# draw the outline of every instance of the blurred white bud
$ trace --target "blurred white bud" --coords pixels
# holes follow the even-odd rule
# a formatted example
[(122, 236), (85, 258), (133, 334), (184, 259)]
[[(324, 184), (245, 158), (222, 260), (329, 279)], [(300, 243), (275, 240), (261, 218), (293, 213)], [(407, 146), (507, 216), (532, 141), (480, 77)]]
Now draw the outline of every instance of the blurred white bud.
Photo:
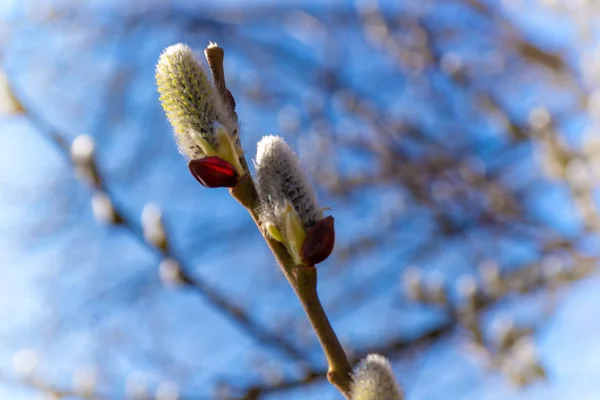
[(516, 341), (513, 347), (513, 352), (518, 359), (523, 363), (527, 365), (534, 365), (538, 363), (538, 360), (536, 346), (533, 340), (529, 335), (525, 335)]
[(82, 367), (84, 368), (79, 368), (74, 371), (72, 384), (73, 390), (77, 395), (82, 397), (91, 396), (95, 392), (97, 384), (97, 375), (96, 370), (92, 367)]
[(459, 54), (452, 52), (449, 52), (442, 54), (440, 61), (441, 68), (448, 74), (454, 74), (460, 71), (463, 66), (463, 62), (462, 58)]
[(582, 144), (582, 152), (589, 158), (597, 158), (600, 154), (600, 128), (595, 125), (586, 128), (583, 133)]
[(215, 388), (214, 390), (214, 394), (213, 398), (218, 399), (228, 399), (232, 398), (232, 390), (230, 386), (228, 384), (224, 383), (218, 383)]
[(71, 145), (70, 152), (73, 162), (78, 163), (89, 163), (93, 161), (95, 150), (95, 143), (94, 139), (90, 136), (86, 134), (81, 134), (74, 139)]
[(94, 216), (98, 222), (107, 224), (111, 224), (117, 222), (117, 215), (115, 211), (110, 197), (104, 192), (96, 191), (92, 196), (92, 209)]
[(179, 390), (178, 385), (173, 382), (167, 381), (160, 383), (156, 391), (155, 400), (179, 400)]
[(566, 268), (564, 262), (559, 256), (550, 255), (543, 258), (541, 262), (541, 272), (542, 276), (547, 283), (554, 283), (562, 277)]
[(498, 349), (505, 349), (514, 336), (516, 332), (515, 324), (513, 319), (507, 316), (499, 316), (494, 319), (491, 326), (492, 335), (495, 343)]
[(440, 271), (436, 271), (429, 275), (425, 281), (425, 293), (427, 301), (443, 305), (447, 303), (447, 294), (446, 292), (444, 275)]
[(179, 263), (175, 259), (167, 258), (162, 260), (159, 266), (159, 276), (162, 283), (167, 286), (175, 286), (180, 285), (184, 283), (182, 272)]
[(145, 376), (138, 372), (133, 372), (127, 377), (125, 390), (127, 399), (136, 400), (146, 400), (149, 398), (148, 383)]
[(411, 300), (416, 301), (423, 299), (423, 287), (422, 276), (420, 270), (416, 267), (411, 266), (406, 268), (403, 272), (402, 277), (402, 287), (405, 292), (407, 297)]
[(150, 228), (154, 228), (158, 225), (161, 225), (162, 213), (160, 207), (155, 203), (147, 203), (144, 207), (142, 211), (141, 220), (143, 226), (147, 226)]
[(99, 185), (99, 180), (94, 159), (95, 147), (94, 139), (88, 135), (83, 134), (78, 136), (77, 136), (71, 145), (70, 151), (71, 159), (73, 163), (76, 177), (81, 180), (92, 185)]
[(502, 363), (500, 367), (503, 374), (509, 378), (512, 383), (519, 387), (526, 385), (528, 380), (527, 376), (526, 371), (523, 364), (517, 359), (509, 355), (503, 358)]
[(12, 360), (13, 368), (16, 374), (23, 378), (27, 378), (31, 377), (34, 373), (37, 366), (39, 360), (37, 352), (32, 349), (21, 349), (14, 354)]
[(481, 278), (482, 284), (483, 289), (486, 294), (493, 298), (497, 297), (500, 293), (502, 284), (500, 276), (500, 269), (497, 263), (491, 260), (488, 260), (481, 263), (479, 270)]
[(531, 336), (524, 336), (516, 340), (510, 351), (506, 353), (503, 360), (502, 369), (514, 383), (520, 386), (527, 385), (538, 379), (545, 379), (546, 375), (544, 367), (540, 363), (537, 356), (537, 352), (535, 344)]
[(578, 190), (585, 189), (590, 187), (592, 182), (591, 179), (591, 172), (588, 164), (583, 160), (579, 158), (573, 158), (567, 165), (565, 171), (565, 177), (568, 182), (574, 189)]
[(531, 128), (535, 130), (541, 130), (547, 128), (551, 121), (551, 117), (549, 112), (546, 108), (542, 107), (536, 107), (530, 111), (529, 116), (529, 123)]
[(167, 245), (166, 235), (162, 219), (162, 213), (160, 207), (154, 203), (147, 203), (142, 210), (141, 220), (143, 235), (147, 243), (161, 249), (165, 249)]
[(365, 20), (364, 29), (365, 36), (371, 45), (375, 47), (380, 47), (381, 44), (385, 42), (385, 40), (389, 35), (389, 30), (384, 20), (382, 20), (378, 15), (374, 14)]
[(385, 357), (377, 354), (370, 354), (362, 360), (353, 370), (351, 388), (351, 400), (402, 400), (404, 396), (396, 380), (389, 362)]
[(591, 175), (591, 178), (595, 187), (599, 182), (600, 184), (600, 153), (599, 155), (589, 159), (589, 167)]
[(580, 58), (579, 63), (584, 82), (591, 87), (596, 86), (600, 81), (600, 54), (597, 48), (584, 51)]

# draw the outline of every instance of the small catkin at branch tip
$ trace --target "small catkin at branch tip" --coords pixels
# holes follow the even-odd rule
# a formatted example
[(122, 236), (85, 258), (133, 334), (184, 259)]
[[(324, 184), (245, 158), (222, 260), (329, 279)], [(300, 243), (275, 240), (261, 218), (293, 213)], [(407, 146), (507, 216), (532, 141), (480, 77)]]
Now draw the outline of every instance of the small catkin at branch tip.
[(376, 354), (371, 354), (366, 357), (356, 366), (352, 375), (351, 394), (351, 400), (403, 400), (404, 396), (395, 378), (389, 361), (383, 356)]

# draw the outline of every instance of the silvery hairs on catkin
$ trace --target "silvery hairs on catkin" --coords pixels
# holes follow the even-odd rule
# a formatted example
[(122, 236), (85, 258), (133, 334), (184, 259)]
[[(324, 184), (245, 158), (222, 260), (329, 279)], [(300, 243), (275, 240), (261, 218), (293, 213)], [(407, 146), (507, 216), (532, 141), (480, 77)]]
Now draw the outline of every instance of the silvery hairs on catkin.
[(156, 79), (161, 102), (169, 120), (174, 129), (175, 136), (180, 152), (189, 159), (200, 158), (207, 156), (204, 141), (212, 148), (217, 147), (217, 140), (215, 132), (216, 125), (221, 124), (238, 143), (238, 126), (230, 111), (208, 79), (198, 59), (187, 45), (179, 43), (166, 48), (160, 56), (156, 68)]
[(280, 218), (287, 202), (291, 203), (300, 218), (305, 230), (309, 229), (316, 222), (322, 218), (322, 212), (317, 203), (316, 197), (297, 156), (281, 137), (269, 135), (262, 138), (258, 143), (255, 164), (257, 179), (257, 190), (262, 204), (261, 211), (261, 223), (271, 222), (280, 228)]
[(362, 360), (355, 368), (352, 375), (351, 394), (351, 400), (403, 400), (404, 396), (397, 383), (390, 365), (386, 358), (377, 354), (370, 354)]

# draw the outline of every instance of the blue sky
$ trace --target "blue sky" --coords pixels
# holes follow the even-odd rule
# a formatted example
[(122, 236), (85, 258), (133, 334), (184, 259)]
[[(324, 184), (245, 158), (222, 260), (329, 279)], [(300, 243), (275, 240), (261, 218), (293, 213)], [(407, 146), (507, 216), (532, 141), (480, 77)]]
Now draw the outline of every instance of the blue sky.
[[(76, 180), (67, 162), (30, 121), (17, 116), (0, 120), (0, 373), (12, 379), (12, 357), (19, 348), (33, 348), (40, 353), (40, 372), (49, 382), (68, 387), (73, 368), (89, 365), (111, 366), (100, 379), (112, 393), (123, 393), (126, 376), (140, 370), (155, 387), (163, 378), (176, 381), (185, 393), (209, 396), (208, 388), (221, 380), (254, 381), (270, 369), (275, 373), (298, 373), (279, 355), (258, 346), (195, 294), (161, 287), (157, 272), (158, 258), (123, 230), (96, 224), (89, 205), (91, 190)], [(300, 310), (256, 232), (248, 228), (246, 216), (223, 191), (208, 191), (193, 182), (171, 139), (170, 129), (158, 103), (153, 78), (154, 62), (163, 47), (182, 40), (200, 49), (209, 40), (220, 40), (217, 33), (201, 26), (198, 32), (186, 33), (176, 23), (134, 27), (128, 32), (119, 32), (119, 8), (109, 3), (96, 3), (102, 10), (91, 22), (62, 20), (63, 13), (37, 20), (31, 17), (48, 5), (43, 2), (24, 3), (0, 1), (0, 15), (8, 27), (0, 30), (3, 45), (0, 61), (27, 105), (70, 140), (82, 132), (97, 139), (98, 161), (116, 202), (137, 222), (143, 205), (150, 200), (162, 206), (176, 250), (193, 268), (193, 273), (239, 301), (261, 321), (290, 334), (303, 331)], [(407, 387), (408, 399), (595, 399), (600, 391), (598, 356), (600, 324), (598, 280), (592, 277), (561, 294), (558, 308), (535, 337), (551, 379), (520, 391), (510, 385), (500, 373), (483, 369), (464, 353), (464, 341), (457, 335), (417, 359), (395, 364), (399, 380)], [(399, 315), (392, 293), (396, 280), (391, 265), (404, 263), (403, 250), (391, 245), (386, 253), (355, 260), (350, 271), (340, 272), (324, 264), (321, 292), (326, 302), (344, 293), (345, 285), (378, 276), (389, 276), (358, 307), (333, 319), (342, 341), (360, 345), (385, 340), (401, 329), (413, 333), (431, 316), (419, 309)], [(288, 103), (265, 107), (237, 100), (245, 134), (243, 144), (251, 155), (261, 134), (282, 132), (274, 109), (303, 107), (299, 99), (311, 90), (301, 79), (279, 80), (285, 74), (310, 79), (280, 59), (282, 69), (271, 77), (275, 87), (304, 94), (286, 99)], [(375, 229), (386, 205), (399, 199), (394, 191), (348, 204), (321, 192), (322, 200), (335, 210), (340, 245), (349, 242), (360, 229)], [(557, 17), (545, 13), (507, 12), (545, 46), (564, 46), (572, 37), (572, 28), (555, 24)], [(247, 35), (287, 46), (299, 55), (319, 64), (330, 55), (310, 41), (303, 43), (270, 25), (270, 29), (252, 28)], [(394, 71), (375, 54), (365, 58), (358, 43), (347, 51), (364, 62), (351, 64), (342, 76), (368, 88), (365, 78), (373, 65), (384, 78)], [(254, 80), (259, 71), (233, 43), (225, 43), (234, 88)], [(436, 115), (414, 97), (380, 98), (382, 104), (393, 100), (398, 111), (436, 122)], [(315, 126), (301, 120), (305, 135), (285, 135), (306, 161), (311, 159)], [(431, 262), (430, 268), (454, 272), (468, 269), (460, 247)], [(335, 399), (340, 397), (325, 383), (272, 398)], [(561, 207), (567, 217), (557, 226), (566, 230), (575, 228), (559, 196), (539, 198), (541, 214), (552, 218), (553, 207)], [(0, 399), (36, 399), (40, 393), (0, 381)], [(339, 161), (351, 171), (369, 169), (369, 160), (349, 155)], [(324, 362), (310, 335), (304, 344), (311, 349), (309, 357), (315, 365)], [(526, 312), (527, 303), (504, 311), (512, 313)], [(170, 364), (190, 365), (191, 370), (183, 374)], [(535, 98), (516, 105), (524, 114)], [(406, 242), (420, 240), (417, 232), (406, 237)], [(235, 232), (222, 241), (217, 232)], [(259, 361), (268, 365), (261, 370), (254, 367)], [(527, 250), (517, 254), (512, 258), (527, 257)], [(156, 359), (158, 354), (168, 354), (167, 360)], [(74, 9), (88, 12), (90, 5)], [(495, 141), (490, 133), (483, 140)], [(392, 85), (404, 86), (400, 79)]]

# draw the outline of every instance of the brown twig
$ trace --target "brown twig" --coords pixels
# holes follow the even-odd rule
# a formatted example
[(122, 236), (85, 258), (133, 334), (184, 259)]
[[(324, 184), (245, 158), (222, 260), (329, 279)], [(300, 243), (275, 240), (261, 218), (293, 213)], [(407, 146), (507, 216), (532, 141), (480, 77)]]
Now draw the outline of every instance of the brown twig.
[[(344, 351), (330, 323), (319, 299), (317, 289), (317, 272), (315, 266), (296, 266), (291, 259), (283, 246), (279, 243), (263, 234), (263, 236), (285, 276), (297, 295), (324, 351), (328, 364), (327, 376), (330, 383), (336, 387), (347, 399), (350, 395), (351, 368)], [(249, 175), (245, 175), (236, 186), (230, 190), (232, 196), (247, 209), (258, 228), (262, 231), (258, 219), (258, 199), (254, 183)]]
[[(283, 245), (264, 234), (258, 219), (258, 195), (251, 176), (247, 174), (241, 178), (236, 186), (230, 190), (231, 195), (243, 206), (247, 209), (263, 236), (286, 278), (294, 290), (316, 334), (327, 359), (328, 365), (327, 375), (329, 382), (337, 388), (346, 398), (350, 398), (351, 368), (344, 351), (330, 323), (319, 299), (317, 289), (317, 272), (315, 266), (297, 266), (290, 257)], [(212, 43), (205, 51), (214, 81), (222, 96), (228, 96), (233, 97), (225, 85), (225, 76), (223, 66), (224, 51)]]

